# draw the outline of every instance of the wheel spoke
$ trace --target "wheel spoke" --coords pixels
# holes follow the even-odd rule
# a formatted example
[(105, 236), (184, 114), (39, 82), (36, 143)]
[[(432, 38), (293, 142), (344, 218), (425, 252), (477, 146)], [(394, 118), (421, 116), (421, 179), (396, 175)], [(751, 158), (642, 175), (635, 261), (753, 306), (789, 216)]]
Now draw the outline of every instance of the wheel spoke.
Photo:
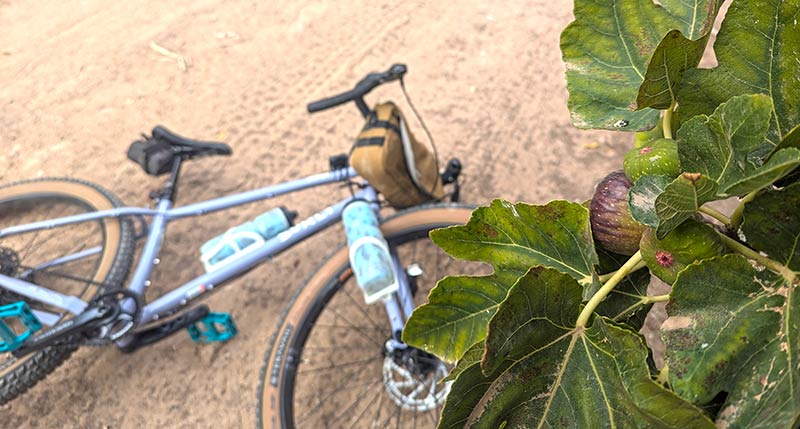
[(305, 374), (313, 372), (333, 370), (363, 364), (372, 361), (376, 359), (374, 356), (370, 358), (361, 360), (353, 361), (341, 364), (335, 364), (327, 366), (322, 367), (318, 367), (310, 369), (303, 369), (302, 371), (298, 371), (298, 375), (301, 374)]
[[(133, 255), (132, 224), (125, 219), (106, 227), (103, 220), (64, 224), (56, 229), (43, 229), (16, 234), (0, 240), (0, 255), (4, 258), (3, 262), (12, 262), (13, 276), (60, 294), (75, 296), (87, 302), (96, 292), (101, 281), (110, 285), (119, 284), (127, 274)], [(4, 225), (16, 226), (119, 207), (115, 198), (97, 186), (67, 179), (44, 179), (7, 185), (0, 187), (0, 215)], [(61, 347), (49, 348), (16, 359), (10, 354), (0, 354), (0, 385), (5, 386), (0, 393), (0, 402), (8, 401), (43, 378), (71, 354), (72, 346), (66, 344)], [(3, 290), (3, 295), (25, 301), (44, 326), (56, 326), (72, 315), (44, 303)], [(103, 260), (112, 262), (102, 266), (108, 271), (99, 272)]]
[[(436, 384), (447, 372), (443, 364), (433, 356), (414, 349), (413, 355), (385, 357), (384, 342), (391, 334), (391, 325), (383, 307), (366, 305), (353, 276), (343, 279), (333, 275), (325, 282), (316, 284), (312, 290), (316, 296), (306, 296), (295, 302), (306, 307), (293, 312), (290, 321), (298, 327), (289, 344), (300, 351), (300, 364), (283, 366), (285, 384), (280, 384), (280, 408), (290, 400), (295, 414), (285, 421), (300, 427), (368, 427), (377, 428), (434, 427), (447, 390)], [(425, 300), (437, 280), (445, 274), (451, 275), (470, 273), (467, 261), (454, 261), (429, 240), (427, 229), (410, 228), (397, 234), (391, 234), (386, 238), (404, 268), (416, 263), (423, 268), (423, 275), (418, 278), (417, 304)], [(429, 217), (419, 214), (420, 225), (428, 221)], [(314, 324), (301, 326), (312, 319)], [(342, 273), (337, 267), (334, 273)], [(286, 378), (287, 372), (294, 375)]]

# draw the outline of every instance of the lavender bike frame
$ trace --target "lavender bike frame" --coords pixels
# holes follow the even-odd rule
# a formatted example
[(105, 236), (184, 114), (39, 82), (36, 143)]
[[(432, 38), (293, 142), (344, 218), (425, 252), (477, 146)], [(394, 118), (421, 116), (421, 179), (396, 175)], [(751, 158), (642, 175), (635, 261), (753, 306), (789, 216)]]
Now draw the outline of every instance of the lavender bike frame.
[[(53, 219), (1, 229), (0, 238), (17, 234), (106, 218), (117, 218), (125, 216), (151, 216), (152, 220), (139, 261), (127, 289), (143, 296), (154, 266), (159, 263), (158, 255), (162, 245), (167, 225), (172, 220), (197, 216), (302, 190), (333, 183), (346, 181), (358, 175), (351, 167), (241, 193), (196, 203), (173, 209), (171, 200), (161, 199), (155, 209), (124, 207)], [(161, 296), (144, 307), (137, 327), (175, 314), (192, 302), (215, 290), (227, 281), (237, 278), (261, 263), (341, 220), (341, 214), (347, 204), (356, 199), (372, 201), (378, 215), (377, 193), (371, 186), (366, 186), (354, 195), (324, 209), (267, 241), (256, 250), (216, 270), (199, 276)], [(89, 305), (77, 297), (62, 294), (26, 281), (0, 274), (0, 288), (78, 315)], [(407, 280), (399, 261), (394, 254), (395, 275), (401, 282), (397, 296), (384, 301), (393, 332), (401, 331), (414, 306)], [(97, 253), (102, 249), (95, 248), (62, 257), (35, 268), (57, 265)], [(51, 314), (35, 311), (40, 318), (54, 318)], [(127, 342), (123, 339), (118, 344), (123, 345)], [(132, 305), (130, 301), (125, 303), (128, 308)]]

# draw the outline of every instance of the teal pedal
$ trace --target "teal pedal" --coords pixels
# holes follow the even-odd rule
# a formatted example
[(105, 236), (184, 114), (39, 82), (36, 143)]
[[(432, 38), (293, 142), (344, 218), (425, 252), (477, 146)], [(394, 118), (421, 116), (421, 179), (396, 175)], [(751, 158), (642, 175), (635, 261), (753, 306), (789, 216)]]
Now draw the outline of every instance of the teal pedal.
[[(0, 306), (0, 352), (7, 352), (16, 350), (35, 332), (41, 329), (42, 325), (24, 301), (19, 301), (14, 303)], [(17, 320), (18, 330), (24, 327), (24, 332), (17, 334), (13, 328), (7, 323), (12, 320)]]
[(191, 340), (198, 343), (224, 342), (229, 340), (237, 334), (237, 328), (230, 314), (226, 313), (209, 313), (204, 317), (191, 325), (187, 327)]

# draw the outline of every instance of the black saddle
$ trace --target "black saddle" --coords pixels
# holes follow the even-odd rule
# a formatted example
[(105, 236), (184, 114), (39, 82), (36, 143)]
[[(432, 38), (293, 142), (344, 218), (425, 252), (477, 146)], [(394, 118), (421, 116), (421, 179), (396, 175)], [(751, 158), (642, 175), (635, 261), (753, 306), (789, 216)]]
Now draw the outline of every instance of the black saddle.
[(152, 131), (152, 137), (158, 140), (161, 140), (179, 149), (181, 155), (187, 158), (191, 158), (199, 156), (218, 155), (223, 155), (227, 156), (232, 154), (232, 150), (227, 144), (219, 142), (214, 142), (195, 140), (180, 136), (160, 125), (156, 125)]
[(128, 151), (128, 157), (142, 166), (148, 174), (158, 176), (170, 172), (176, 156), (186, 160), (203, 156), (220, 155), (232, 155), (232, 149), (225, 143), (194, 140), (177, 135), (160, 125), (153, 128), (151, 136), (143, 136), (144, 140), (138, 140), (132, 143)]

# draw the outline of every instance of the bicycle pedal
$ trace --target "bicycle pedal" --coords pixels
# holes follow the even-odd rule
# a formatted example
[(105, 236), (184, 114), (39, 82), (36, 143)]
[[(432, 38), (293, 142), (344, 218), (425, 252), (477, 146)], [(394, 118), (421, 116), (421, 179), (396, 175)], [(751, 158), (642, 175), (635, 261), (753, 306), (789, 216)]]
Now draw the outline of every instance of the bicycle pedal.
[(233, 338), (237, 333), (237, 329), (231, 316), (227, 313), (209, 313), (204, 317), (191, 325), (187, 327), (191, 340), (197, 343), (224, 342)]
[[(42, 325), (24, 301), (19, 301), (14, 303), (0, 306), (0, 352), (8, 352), (17, 350), (33, 333), (41, 329)], [(6, 322), (8, 320), (17, 320), (19, 327), (24, 327), (25, 331), (19, 334)]]

